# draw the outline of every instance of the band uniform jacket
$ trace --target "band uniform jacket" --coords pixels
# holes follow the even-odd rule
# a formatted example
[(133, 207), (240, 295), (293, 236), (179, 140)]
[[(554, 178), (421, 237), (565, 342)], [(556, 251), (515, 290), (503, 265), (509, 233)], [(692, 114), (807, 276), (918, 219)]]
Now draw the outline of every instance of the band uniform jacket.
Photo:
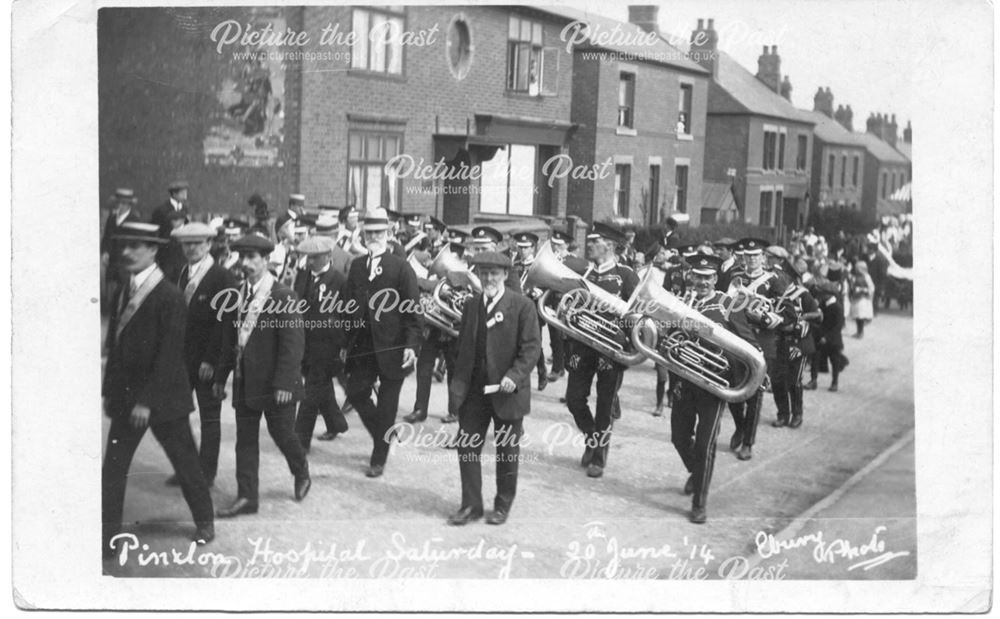
[(151, 411), (149, 423), (153, 425), (187, 416), (195, 409), (183, 358), (186, 312), (184, 298), (176, 286), (164, 278), (152, 289), (116, 338), (121, 310), (122, 296), (129, 288), (124, 285), (114, 304), (108, 325), (107, 346), (107, 359), (101, 394), (108, 400), (106, 410), (109, 415), (128, 415), (136, 404), (147, 406)]
[(339, 363), (339, 352), (344, 342), (344, 330), (331, 300), (327, 300), (327, 306), (324, 311), (323, 299), (330, 299), (339, 293), (339, 298), (343, 298), (346, 276), (331, 265), (319, 277), (317, 281), (313, 282), (313, 274), (308, 268), (300, 270), (295, 286), (296, 297), (305, 301), (307, 305), (302, 316), (308, 326), (305, 333), (305, 350), (303, 360), (304, 366), (312, 366), (327, 363)]
[[(347, 351), (346, 372), (351, 372), (356, 356), (352, 356), (353, 349), (366, 330), (370, 330), (371, 341), (380, 371), (389, 379), (403, 379), (408, 372), (402, 368), (403, 350), (410, 347), (417, 354), (420, 345), (422, 328), (417, 311), (420, 305), (417, 277), (412, 268), (405, 260), (395, 255), (387, 248), (380, 256), (379, 267), (381, 271), (373, 280), (369, 281), (369, 256), (359, 256), (351, 263), (342, 299), (345, 307), (351, 300), (355, 300), (353, 312), (344, 315), (347, 331), (345, 347)], [(376, 312), (382, 305), (384, 299), (386, 309), (376, 319)], [(399, 303), (391, 307), (396, 295), (384, 291), (397, 291)]]
[[(290, 392), (295, 400), (300, 400), (303, 394), (301, 367), (304, 350), (304, 333), (301, 315), (288, 310), (289, 299), (294, 300), (294, 293), (275, 279), (264, 309), (275, 304), (281, 305), (283, 311), (261, 312), (257, 324), (248, 339), (242, 357), (242, 380), (238, 376), (234, 381), (233, 408), (241, 404), (252, 410), (264, 411), (276, 406), (275, 391), (282, 390)], [(236, 370), (238, 341), (237, 322), (231, 319), (224, 325), (220, 368), (216, 373), (215, 383), (225, 383), (229, 373)]]
[[(222, 350), (223, 331), (226, 325), (236, 318), (235, 314), (226, 314), (219, 318), (217, 309), (212, 309), (212, 302), (221, 291), (237, 289), (237, 283), (231, 272), (215, 262), (208, 270), (200, 282), (187, 306), (186, 333), (184, 343), (184, 355), (189, 376), (196, 377), (201, 363), (207, 363), (217, 370), (219, 366)], [(188, 282), (189, 266), (184, 265), (177, 284), (182, 296)], [(224, 295), (218, 300), (218, 306), (222, 307)]]
[[(531, 377), (541, 353), (540, 333), (536, 305), (519, 293), (507, 289), (491, 312), (487, 314), (485, 370), (487, 385), (499, 384), (504, 376), (508, 377), (516, 384), (516, 390), (511, 394), (497, 393), (491, 395), (493, 407), (499, 418), (508, 421), (521, 419), (530, 412)], [(449, 411), (456, 415), (467, 397), (475, 364), (475, 337), (479, 330), (480, 314), (484, 296), (480, 293), (472, 297), (464, 306), (457, 347), (456, 373), (449, 386)]]

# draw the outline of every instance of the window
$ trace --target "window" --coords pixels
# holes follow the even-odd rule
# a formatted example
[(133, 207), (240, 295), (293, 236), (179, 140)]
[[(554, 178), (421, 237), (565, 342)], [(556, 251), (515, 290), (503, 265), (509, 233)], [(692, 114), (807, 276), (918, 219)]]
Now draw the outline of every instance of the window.
[(783, 130), (778, 137), (778, 159), (777, 170), (784, 170), (785, 152), (787, 133)]
[(783, 190), (779, 189), (775, 191), (774, 206), (773, 212), (774, 211), (776, 220), (778, 220), (773, 223), (776, 225), (780, 222), (784, 225), (783, 219), (781, 216), (783, 213)]
[(468, 23), (460, 15), (456, 15), (450, 24), (446, 43), (448, 52), (449, 68), (451, 73), (456, 79), (461, 80), (467, 76), (471, 66), (472, 58), (472, 50), (471, 33)]
[(543, 57), (543, 33), (542, 24), (513, 16), (509, 18), (507, 90), (535, 95), (540, 95), (541, 76)]
[(852, 186), (857, 187), (858, 183), (859, 167), (859, 156), (855, 155), (853, 158), (852, 175)]
[(841, 164), (840, 185), (843, 189), (846, 185), (847, 156), (842, 154)]
[(648, 220), (650, 225), (657, 223), (660, 217), (659, 206), (660, 165), (650, 165), (649, 172), (649, 191), (647, 209), (648, 207)]
[(687, 213), (688, 174), (688, 165), (676, 165), (676, 177), (675, 181), (676, 187), (674, 212)]
[(881, 198), (884, 199), (886, 198), (886, 193), (888, 182), (887, 178), (887, 174), (884, 170), (881, 175)]
[(389, 209), (398, 210), (400, 203), (400, 195), (401, 181), (393, 170), (386, 170), (386, 162), (402, 152), (402, 134), (386, 132), (349, 131), (349, 161), (348, 202), (354, 205), (360, 210), (382, 206)]
[(493, 158), (482, 162), (481, 171), (480, 212), (517, 215), (534, 215), (535, 181), (538, 157), (536, 145), (510, 144), (498, 148)]
[(777, 132), (772, 130), (765, 129), (764, 136), (764, 143), (762, 168), (765, 170), (774, 170), (777, 146)]
[(630, 166), (626, 165), (615, 165), (615, 179), (614, 212), (621, 217), (628, 217), (629, 201), (630, 197), (629, 193), (630, 183)]
[(759, 225), (769, 227), (772, 225), (771, 220), (774, 195), (772, 191), (762, 191), (760, 195)]
[(808, 138), (806, 135), (797, 135), (797, 147), (796, 170), (803, 171), (806, 169), (807, 160)]
[(835, 155), (831, 154), (829, 156), (828, 162), (827, 181), (828, 187), (832, 188), (834, 185), (835, 163)]
[(691, 84), (681, 84), (680, 89), (679, 116), (677, 126), (677, 132), (680, 134), (691, 134), (692, 130), (691, 123), (693, 87)]
[(895, 192), (896, 188), (896, 179), (897, 177), (895, 173), (894, 173), (890, 175), (891, 179), (891, 184), (890, 195)]
[(373, 72), (402, 75), (402, 34), (404, 30), (404, 15), (398, 12), (368, 8), (353, 9), (353, 41), (351, 59), (351, 68)]
[(625, 128), (634, 128), (634, 109), (635, 77), (635, 73), (620, 72), (618, 104), (618, 127)]

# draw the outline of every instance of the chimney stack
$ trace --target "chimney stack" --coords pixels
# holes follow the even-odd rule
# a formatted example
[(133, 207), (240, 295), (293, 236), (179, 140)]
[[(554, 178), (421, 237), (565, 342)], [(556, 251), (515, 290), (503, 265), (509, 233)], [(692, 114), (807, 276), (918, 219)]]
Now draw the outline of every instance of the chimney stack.
[(629, 22), (640, 27), (643, 31), (653, 33), (659, 34), (658, 17), (659, 5), (629, 5), (628, 9), (629, 13)]
[(845, 109), (845, 118), (846, 122), (844, 125), (847, 130), (853, 132), (853, 112), (850, 105), (848, 104)]
[(763, 52), (758, 61), (758, 70), (756, 77), (775, 93), (780, 93), (781, 83), (780, 62), (780, 58), (777, 53), (777, 46), (772, 46), (769, 50), (768, 46), (763, 46)]
[(903, 131), (903, 142), (907, 144), (912, 144), (912, 132), (911, 123), (908, 119), (906, 126)]
[(711, 79), (716, 79), (718, 75), (718, 35), (714, 28), (714, 19), (709, 18), (705, 27), (703, 19), (698, 19), (698, 25), (696, 30), (692, 32), (690, 43), (690, 56), (693, 61), (709, 71)]
[(829, 88), (825, 90), (820, 86), (814, 96), (814, 111), (820, 112), (831, 118), (834, 118), (833, 103), (833, 95)]
[(782, 83), (780, 88), (780, 92), (781, 96), (790, 102), (791, 100), (790, 98), (792, 89), (792, 85), (788, 75), (786, 75)]

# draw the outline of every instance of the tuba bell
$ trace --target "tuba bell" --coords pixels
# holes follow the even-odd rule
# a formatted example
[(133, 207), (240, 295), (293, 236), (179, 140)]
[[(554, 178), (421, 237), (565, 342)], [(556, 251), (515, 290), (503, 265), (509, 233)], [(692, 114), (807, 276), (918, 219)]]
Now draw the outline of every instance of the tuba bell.
[(464, 304), (475, 294), (482, 290), (479, 280), (468, 268), (463, 261), (454, 254), (447, 244), (441, 248), (428, 268), (429, 273), (436, 275), (440, 280), (429, 295), (423, 300), (424, 308), (423, 314), (425, 321), (454, 338), (458, 336)]
[[(606, 317), (608, 313), (624, 320), (629, 313), (628, 302), (598, 287), (559, 261), (547, 241), (538, 251), (533, 262), (524, 275), (523, 285), (543, 290), (536, 302), (539, 314), (545, 322), (572, 338), (625, 366), (637, 365), (645, 360), (645, 356), (634, 348), (628, 333), (617, 322)], [(562, 295), (555, 310), (547, 305), (548, 296), (553, 293)]]
[(664, 277), (663, 271), (651, 267), (644, 275), (629, 302), (629, 310), (642, 316), (632, 328), (631, 339), (636, 349), (653, 361), (727, 402), (740, 402), (746, 400), (757, 391), (765, 378), (766, 368), (763, 354), (748, 342), (709, 319), (655, 282)]

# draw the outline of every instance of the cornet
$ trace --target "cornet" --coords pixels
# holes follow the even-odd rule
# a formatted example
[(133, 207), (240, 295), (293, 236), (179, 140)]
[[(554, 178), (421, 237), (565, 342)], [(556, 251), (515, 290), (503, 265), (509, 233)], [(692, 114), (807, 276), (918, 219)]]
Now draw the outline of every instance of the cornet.
[[(572, 338), (625, 366), (637, 365), (646, 359), (643, 354), (634, 349), (628, 335), (616, 321), (606, 318), (607, 313), (625, 319), (629, 312), (627, 302), (593, 284), (562, 263), (551, 250), (550, 244), (546, 242), (538, 251), (533, 262), (524, 275), (523, 286), (540, 288), (543, 292), (536, 301), (540, 315), (545, 322)], [(545, 303), (552, 292), (563, 295), (557, 308), (553, 309)]]
[(655, 268), (647, 270), (629, 301), (629, 311), (642, 315), (631, 330), (631, 340), (634, 347), (651, 360), (728, 403), (745, 401), (759, 389), (766, 375), (766, 367), (763, 355), (757, 348), (706, 317), (660, 286), (655, 280), (663, 278), (663, 272)]

